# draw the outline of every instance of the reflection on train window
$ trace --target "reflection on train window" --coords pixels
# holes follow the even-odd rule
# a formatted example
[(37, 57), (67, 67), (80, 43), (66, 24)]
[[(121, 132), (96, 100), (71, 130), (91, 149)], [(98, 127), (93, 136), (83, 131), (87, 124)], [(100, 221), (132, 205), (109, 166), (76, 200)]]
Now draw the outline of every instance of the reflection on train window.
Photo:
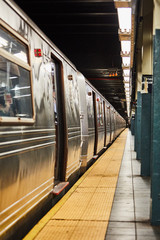
[(56, 71), (55, 64), (52, 59), (51, 66), (51, 72), (52, 76), (53, 88), (53, 95), (54, 109), (55, 114), (57, 112), (56, 105), (56, 88), (55, 84), (56, 78), (56, 73), (55, 69)]
[(27, 50), (27, 46), (21, 42), (12, 35), (6, 30), (4, 30), (1, 26), (0, 28), (0, 48), (1, 48), (10, 53), (14, 56), (18, 58), (26, 63), (28, 63), (28, 57)]
[(58, 120), (57, 116), (58, 118), (57, 113), (57, 106), (56, 97), (57, 99), (56, 94), (56, 76), (57, 78), (56, 71), (56, 65), (53, 59), (52, 58), (51, 65), (51, 72), (52, 76), (53, 90), (53, 101), (54, 113), (54, 117), (55, 123), (56, 125)]
[(98, 124), (99, 126), (103, 126), (103, 103), (99, 101), (98, 102)]
[(31, 118), (33, 114), (32, 113), (32, 104), (31, 95), (30, 76), (30, 72), (5, 58), (1, 56), (0, 57), (0, 116), (16, 117), (25, 118)]

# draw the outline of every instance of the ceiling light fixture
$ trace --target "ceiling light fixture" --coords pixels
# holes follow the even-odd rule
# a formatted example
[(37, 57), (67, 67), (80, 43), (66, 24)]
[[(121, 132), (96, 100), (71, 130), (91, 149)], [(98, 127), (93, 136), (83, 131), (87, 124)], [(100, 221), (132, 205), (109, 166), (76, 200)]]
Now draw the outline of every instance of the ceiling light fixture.
[(123, 71), (124, 77), (129, 77), (130, 75), (130, 69), (124, 69)]
[(124, 67), (129, 67), (130, 65), (130, 57), (122, 57), (122, 62)]
[(131, 42), (129, 41), (123, 41), (125, 40), (121, 41), (121, 47), (122, 55), (126, 55), (130, 54), (131, 48)]
[(130, 33), (131, 31), (131, 8), (119, 8), (117, 9), (118, 13), (119, 27), (121, 32), (124, 33), (122, 32), (126, 32)]

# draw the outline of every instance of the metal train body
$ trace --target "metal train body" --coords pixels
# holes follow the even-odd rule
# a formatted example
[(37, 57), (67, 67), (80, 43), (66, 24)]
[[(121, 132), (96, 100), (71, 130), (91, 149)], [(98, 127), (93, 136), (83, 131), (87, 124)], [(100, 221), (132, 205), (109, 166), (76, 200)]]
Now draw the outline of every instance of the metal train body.
[(125, 121), (114, 109), (109, 103), (84, 77), (75, 67), (62, 53), (12, 1), (7, 0), (0, 1), (0, 108), (0, 207), (1, 219), (0, 238), (5, 239), (12, 236), (12, 229), (19, 226), (25, 217), (41, 203), (53, 198), (52, 192), (55, 185), (60, 182), (72, 181), (76, 175), (85, 171), (88, 166), (96, 155), (116, 138), (125, 127)]

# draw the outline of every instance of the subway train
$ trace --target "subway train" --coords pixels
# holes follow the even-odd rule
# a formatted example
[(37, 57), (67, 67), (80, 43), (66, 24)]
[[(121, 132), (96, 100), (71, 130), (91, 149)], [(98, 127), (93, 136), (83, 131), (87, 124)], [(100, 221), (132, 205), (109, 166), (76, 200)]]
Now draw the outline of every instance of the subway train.
[(0, 58), (0, 211), (1, 217), (0, 226), (0, 239), (12, 239), (13, 234), (37, 214), (43, 210), (43, 206), (64, 192), (75, 179), (86, 171), (86, 170), (102, 151), (123, 131), (126, 126), (126, 122), (113, 107), (91, 84), (76, 68), (66, 57), (41, 31), (13, 1), (7, 0), (0, 0)]

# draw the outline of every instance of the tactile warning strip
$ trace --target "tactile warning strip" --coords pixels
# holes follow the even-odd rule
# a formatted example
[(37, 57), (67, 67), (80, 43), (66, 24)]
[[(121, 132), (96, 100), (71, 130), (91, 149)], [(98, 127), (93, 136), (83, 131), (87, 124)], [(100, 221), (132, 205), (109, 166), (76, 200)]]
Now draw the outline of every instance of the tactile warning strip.
[(34, 239), (39, 240), (43, 239), (44, 240), (56, 239), (57, 240), (74, 240), (78, 239), (85, 240), (99, 240), (104, 239), (108, 224), (110, 215), (116, 186), (124, 150), (127, 134), (128, 130), (126, 129), (115, 141), (110, 147), (95, 163), (77, 182), (69, 191), (50, 211), (30, 232), (23, 240), (29, 240)]

